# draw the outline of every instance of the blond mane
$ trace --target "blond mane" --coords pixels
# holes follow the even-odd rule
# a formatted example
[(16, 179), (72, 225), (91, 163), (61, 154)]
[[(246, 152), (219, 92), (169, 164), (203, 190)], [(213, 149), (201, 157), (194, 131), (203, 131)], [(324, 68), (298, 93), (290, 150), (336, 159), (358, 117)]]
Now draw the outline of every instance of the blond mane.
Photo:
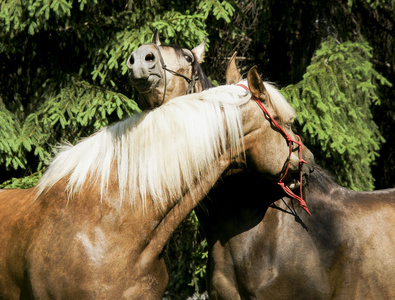
[(129, 199), (134, 206), (140, 197), (145, 208), (147, 196), (151, 198), (158, 207), (166, 206), (166, 201), (176, 201), (181, 198), (186, 189), (200, 179), (201, 174), (209, 169), (225, 151), (238, 154), (241, 150), (242, 128), (239, 106), (249, 101), (249, 93), (237, 87), (219, 87), (200, 93), (177, 98), (151, 111), (133, 116), (101, 130), (75, 145), (62, 145), (60, 150), (44, 174), (37, 187), (37, 196), (52, 188), (61, 179), (67, 179), (67, 191), (71, 200), (87, 183), (88, 179), (99, 183), (102, 200), (107, 201), (109, 188), (110, 176), (114, 177), (115, 171), (119, 193), (119, 206), (124, 199)]
[[(110, 205), (122, 205), (123, 199), (129, 199), (131, 206), (136, 205), (136, 199), (141, 199), (141, 203), (145, 208), (147, 197), (151, 198), (160, 209), (170, 202), (178, 201), (189, 187), (200, 180), (203, 173), (215, 168), (214, 163), (227, 151), (232, 155), (243, 151), (242, 137), (243, 138), (240, 107), (251, 99), (250, 93), (235, 85), (212, 88), (201, 93), (178, 97), (151, 111), (132, 116), (111, 126), (102, 129), (75, 145), (61, 145), (60, 150), (42, 177), (37, 187), (37, 197), (49, 190), (62, 179), (67, 179), (66, 189), (70, 200), (92, 181), (99, 184), (102, 201), (118, 201)], [(110, 182), (113, 177), (117, 179), (116, 187), (120, 197), (106, 197), (110, 188), (115, 188)], [(283, 100), (290, 107), (286, 101), (275, 94), (273, 102), (285, 107)]]

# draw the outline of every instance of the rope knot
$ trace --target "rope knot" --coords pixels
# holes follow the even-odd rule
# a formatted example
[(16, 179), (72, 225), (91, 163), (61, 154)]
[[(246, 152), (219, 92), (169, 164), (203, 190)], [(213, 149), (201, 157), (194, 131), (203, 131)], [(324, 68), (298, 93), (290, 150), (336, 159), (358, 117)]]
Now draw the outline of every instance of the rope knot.
[(301, 158), (299, 162), (301, 166), (303, 164), (308, 164), (306, 160), (305, 162), (305, 160)]

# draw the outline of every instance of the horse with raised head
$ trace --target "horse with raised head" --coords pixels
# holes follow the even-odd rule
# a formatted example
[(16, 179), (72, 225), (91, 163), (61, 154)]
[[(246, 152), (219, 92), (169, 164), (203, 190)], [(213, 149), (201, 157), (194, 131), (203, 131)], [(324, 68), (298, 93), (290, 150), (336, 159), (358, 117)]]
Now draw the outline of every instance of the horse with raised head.
[(213, 86), (203, 71), (200, 64), (204, 60), (206, 37), (200, 45), (191, 50), (175, 45), (163, 45), (160, 41), (157, 30), (154, 35), (152, 43), (142, 45), (136, 50), (131, 53), (127, 61), (127, 66), (129, 70), (129, 76), (131, 83), (138, 91), (143, 101), (139, 102), (142, 109), (156, 107), (175, 97), (191, 93), (201, 92)]
[[(166, 243), (173, 232), (218, 180), (222, 176), (243, 165), (267, 178), (281, 178), (285, 171), (284, 165), (289, 166), (290, 173), (299, 171), (299, 158), (296, 152), (289, 152), (288, 144), (282, 134), (272, 128), (271, 123), (261, 111), (258, 103), (265, 102), (267, 109), (280, 119), (288, 121), (294, 117), (294, 112), (286, 102), (270, 102), (262, 92), (262, 81), (253, 67), (245, 84), (249, 86), (250, 92), (239, 86), (224, 86), (177, 98), (151, 111), (134, 116), (103, 129), (74, 146), (65, 145), (49, 166), (37, 187), (25, 190), (0, 190), (0, 299), (7, 299), (74, 299), (161, 299), (168, 281), (165, 263), (161, 254)], [(308, 149), (303, 148), (303, 156), (308, 162), (313, 159)]]
[[(196, 211), (206, 236), (209, 247), (209, 261), (207, 270), (210, 299), (349, 299), (395, 299), (395, 206), (395, 189), (380, 190), (369, 192), (356, 192), (339, 186), (326, 171), (318, 167), (308, 177), (302, 192), (312, 214), (308, 216), (299, 208), (294, 206), (294, 200), (287, 196), (279, 186), (274, 183), (264, 179), (257, 173), (239, 174), (223, 178), (223, 183), (210, 191), (210, 201), (204, 201), (205, 207)], [(228, 68), (230, 77), (226, 82), (231, 83), (241, 77), (234, 65)]]

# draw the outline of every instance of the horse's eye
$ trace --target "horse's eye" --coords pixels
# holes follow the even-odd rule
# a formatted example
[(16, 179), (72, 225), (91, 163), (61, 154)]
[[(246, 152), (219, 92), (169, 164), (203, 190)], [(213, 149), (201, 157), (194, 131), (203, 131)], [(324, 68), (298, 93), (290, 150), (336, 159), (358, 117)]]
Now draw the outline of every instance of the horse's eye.
[(192, 63), (193, 62), (193, 58), (191, 56), (184, 54), (184, 56), (186, 60), (188, 63)]

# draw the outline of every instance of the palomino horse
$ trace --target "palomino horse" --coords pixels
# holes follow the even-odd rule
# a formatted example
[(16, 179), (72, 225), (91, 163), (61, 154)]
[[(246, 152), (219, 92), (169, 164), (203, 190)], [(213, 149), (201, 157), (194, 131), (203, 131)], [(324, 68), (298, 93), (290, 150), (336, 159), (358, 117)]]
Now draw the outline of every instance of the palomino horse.
[[(224, 183), (218, 186), (210, 192), (210, 201), (204, 201), (206, 209), (198, 209), (197, 214), (205, 232), (209, 247), (208, 281), (211, 299), (395, 299), (395, 211), (395, 189), (380, 190), (371, 192), (357, 192), (343, 188), (334, 182), (329, 174), (318, 167), (308, 177), (307, 183), (303, 191), (312, 215), (308, 216), (294, 206), (293, 200), (285, 196), (282, 190), (276, 184), (260, 178), (259, 174), (237, 174), (223, 179)], [(235, 80), (239, 79), (241, 74), (233, 74)], [(231, 70), (235, 71), (235, 65), (227, 69)]]
[[(122, 299), (161, 299), (168, 281), (166, 266), (161, 254), (166, 243), (174, 230), (207, 193), (221, 175), (231, 171), (234, 165), (247, 163), (247, 167), (267, 178), (278, 178), (284, 174), (284, 165), (289, 165), (290, 172), (299, 170), (299, 156), (290, 150), (282, 134), (272, 128), (271, 123), (258, 105), (263, 100), (269, 111), (280, 119), (289, 121), (295, 114), (286, 101), (272, 102), (262, 94), (263, 83), (254, 67), (249, 73), (247, 83), (251, 92), (237, 86), (224, 86), (177, 98), (152, 111), (134, 116), (102, 130), (74, 146), (66, 145), (51, 163), (37, 187), (25, 190), (0, 190), (0, 299), (7, 299)], [(304, 147), (303, 154), (307, 161), (313, 160), (311, 153)]]
[(200, 63), (204, 60), (205, 43), (206, 39), (199, 45), (191, 50), (176, 45), (170, 46), (166, 45), (162, 45), (159, 39), (158, 31), (156, 31), (152, 42), (141, 46), (130, 55), (127, 61), (127, 65), (129, 69), (129, 75), (131, 83), (139, 92), (143, 100), (140, 104), (142, 109), (152, 108), (160, 105), (175, 97), (186, 94), (199, 92), (213, 86), (203, 72)]

